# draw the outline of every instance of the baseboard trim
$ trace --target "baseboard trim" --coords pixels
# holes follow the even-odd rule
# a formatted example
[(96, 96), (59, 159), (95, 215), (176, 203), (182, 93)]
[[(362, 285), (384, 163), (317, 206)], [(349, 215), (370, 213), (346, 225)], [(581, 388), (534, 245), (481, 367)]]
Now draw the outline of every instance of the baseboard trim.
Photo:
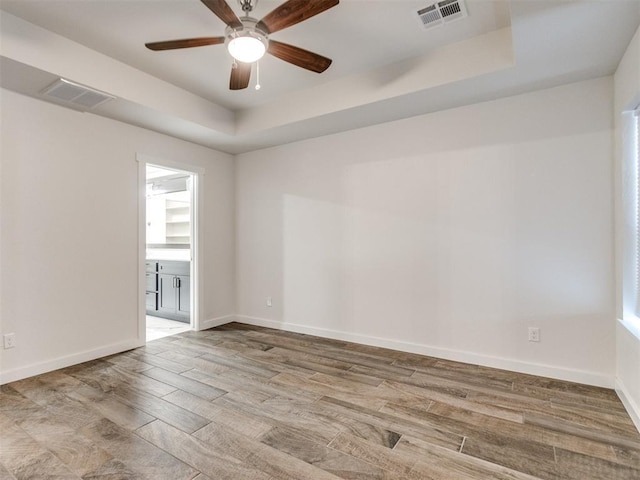
[(614, 388), (615, 384), (614, 377), (588, 371), (558, 367), (490, 356), (414, 343), (389, 339), (303, 325), (244, 315), (236, 315), (235, 320), (240, 323), (277, 329), (299, 333), (314, 335), (322, 337), (374, 346), (461, 362), (551, 378), (607, 388)]
[(70, 366), (111, 355), (146, 345), (144, 340), (136, 339), (109, 345), (95, 349), (82, 352), (14, 369), (0, 372), (0, 385), (27, 378)]
[[(608, 388), (614, 388), (630, 415), (636, 427), (640, 430), (640, 407), (634, 402), (621, 381), (605, 375), (587, 371), (570, 369), (513, 360), (407, 342), (303, 325), (244, 315), (226, 315), (201, 322), (201, 331), (235, 321), (246, 324), (318, 336), (440, 358), (450, 360), (496, 368)], [(137, 339), (110, 345), (11, 370), (0, 372), (0, 385), (30, 377), (143, 346), (146, 342)]]
[(236, 315), (226, 315), (224, 316), (218, 317), (206, 320), (202, 322), (201, 321), (200, 330), (204, 330), (216, 327), (230, 323), (236, 321)]
[(618, 377), (615, 383), (615, 389), (617, 394), (637, 429), (640, 433), (640, 406), (636, 404), (632, 397), (629, 393), (624, 384)]

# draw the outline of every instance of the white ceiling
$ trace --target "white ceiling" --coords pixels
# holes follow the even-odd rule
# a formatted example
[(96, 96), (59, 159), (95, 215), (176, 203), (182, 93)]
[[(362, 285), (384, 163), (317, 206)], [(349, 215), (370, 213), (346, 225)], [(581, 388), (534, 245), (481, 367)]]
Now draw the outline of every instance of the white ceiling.
[[(466, 0), (469, 17), (444, 26), (425, 30), (417, 18), (416, 11), (432, 2), (428, 0), (341, 0), (339, 5), (302, 23), (273, 34), (273, 39), (305, 48), (333, 59), (331, 67), (324, 74), (315, 74), (268, 56), (260, 62), (261, 89), (228, 90), (231, 59), (223, 45), (156, 52), (144, 48), (145, 42), (224, 34), (224, 24), (198, 0), (1, 0), (0, 78), (2, 86), (34, 97), (59, 75), (115, 95), (119, 99), (98, 108), (93, 112), (233, 153), (241, 152), (541, 88), (612, 74), (640, 21), (640, 0), (585, 1), (525, 0)], [(252, 15), (260, 19), (283, 1), (260, 0)], [(240, 17), (237, 0), (227, 0)]]

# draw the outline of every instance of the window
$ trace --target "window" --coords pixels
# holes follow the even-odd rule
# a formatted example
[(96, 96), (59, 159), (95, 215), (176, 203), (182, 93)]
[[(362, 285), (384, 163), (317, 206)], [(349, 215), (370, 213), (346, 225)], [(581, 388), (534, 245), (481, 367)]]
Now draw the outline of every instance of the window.
[(622, 295), (623, 305), (622, 318), (625, 324), (640, 338), (640, 115), (640, 106), (633, 111), (623, 113), (622, 136), (622, 198), (623, 202), (622, 247)]
[[(640, 320), (640, 106), (629, 115), (630, 132), (628, 142), (630, 145), (630, 158), (635, 168), (635, 229), (635, 316)], [(640, 322), (636, 326), (640, 328)]]

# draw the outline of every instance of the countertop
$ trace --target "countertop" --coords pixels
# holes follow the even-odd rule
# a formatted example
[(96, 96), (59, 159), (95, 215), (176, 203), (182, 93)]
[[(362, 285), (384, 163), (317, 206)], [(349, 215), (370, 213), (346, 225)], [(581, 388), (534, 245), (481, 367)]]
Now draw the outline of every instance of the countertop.
[(146, 249), (146, 260), (167, 260), (190, 261), (191, 259), (191, 254), (189, 249)]

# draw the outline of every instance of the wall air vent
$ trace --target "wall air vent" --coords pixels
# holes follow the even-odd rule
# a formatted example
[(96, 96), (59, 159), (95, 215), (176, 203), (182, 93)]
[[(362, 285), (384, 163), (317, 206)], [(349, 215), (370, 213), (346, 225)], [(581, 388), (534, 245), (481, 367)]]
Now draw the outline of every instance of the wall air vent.
[(108, 101), (115, 99), (113, 96), (85, 86), (60, 78), (39, 93), (46, 98), (73, 108), (85, 111), (96, 107)]
[(425, 28), (430, 28), (464, 18), (468, 16), (467, 10), (463, 0), (444, 0), (428, 6), (417, 11), (419, 19)]

